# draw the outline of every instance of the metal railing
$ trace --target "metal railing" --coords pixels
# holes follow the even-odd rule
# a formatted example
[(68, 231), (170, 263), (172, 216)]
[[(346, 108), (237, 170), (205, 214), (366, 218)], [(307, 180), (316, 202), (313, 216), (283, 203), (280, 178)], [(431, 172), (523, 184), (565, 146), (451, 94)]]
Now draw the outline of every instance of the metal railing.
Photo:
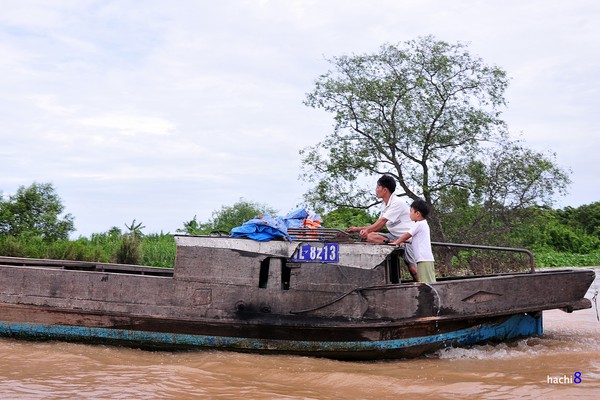
[(308, 241), (328, 241), (345, 243), (352, 242), (359, 242), (360, 238), (356, 238), (349, 232), (337, 229), (329, 228), (288, 228), (287, 232), (293, 240)]
[(522, 253), (527, 254), (529, 258), (530, 268), (530, 272), (535, 272), (535, 262), (533, 253), (529, 250), (521, 248), (502, 247), (492, 246), (477, 245), (465, 244), (449, 243), (437, 242), (431, 242), (432, 246), (439, 246), (459, 248), (473, 249), (490, 250), (504, 251), (509, 252)]

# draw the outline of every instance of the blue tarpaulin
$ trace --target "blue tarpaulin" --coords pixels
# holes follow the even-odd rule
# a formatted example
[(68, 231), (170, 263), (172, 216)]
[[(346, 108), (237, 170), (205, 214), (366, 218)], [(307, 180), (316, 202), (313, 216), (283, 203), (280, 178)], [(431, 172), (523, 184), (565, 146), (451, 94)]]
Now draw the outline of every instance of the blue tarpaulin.
[(277, 238), (283, 238), (289, 240), (291, 240), (287, 232), (287, 227), (284, 220), (280, 217), (274, 218), (267, 213), (260, 218), (254, 218), (246, 222), (242, 226), (231, 229), (231, 237), (245, 237), (259, 241), (268, 241)]
[(304, 208), (300, 208), (289, 213), (284, 217), (273, 217), (266, 213), (262, 216), (256, 217), (246, 222), (241, 226), (232, 229), (231, 233), (231, 237), (245, 237), (259, 241), (268, 241), (277, 238), (283, 238), (287, 240), (291, 240), (287, 230), (289, 228), (303, 228), (305, 220), (316, 221), (320, 222), (321, 220), (317, 214), (309, 214)]
[(283, 218), (287, 228), (301, 228), (303, 225), (304, 219), (308, 217), (308, 212), (303, 208), (291, 212)]

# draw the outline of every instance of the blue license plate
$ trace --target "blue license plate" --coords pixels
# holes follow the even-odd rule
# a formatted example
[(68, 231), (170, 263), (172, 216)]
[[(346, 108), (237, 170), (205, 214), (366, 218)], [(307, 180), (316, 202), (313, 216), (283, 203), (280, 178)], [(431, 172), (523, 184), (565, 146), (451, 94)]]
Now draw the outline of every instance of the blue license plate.
[(292, 261), (297, 262), (306, 262), (329, 263), (339, 262), (339, 245), (336, 243), (325, 243), (323, 244), (305, 244), (298, 248), (292, 257)]

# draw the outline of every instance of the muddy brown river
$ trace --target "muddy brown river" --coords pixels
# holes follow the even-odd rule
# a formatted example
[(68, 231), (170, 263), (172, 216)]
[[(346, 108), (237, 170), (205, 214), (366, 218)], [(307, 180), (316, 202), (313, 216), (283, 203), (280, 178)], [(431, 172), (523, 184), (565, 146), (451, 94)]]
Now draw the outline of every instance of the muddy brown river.
[[(544, 312), (544, 335), (507, 344), (477, 346), (466, 349), (447, 349), (419, 359), (372, 362), (346, 362), (305, 357), (256, 355), (224, 352), (152, 352), (125, 348), (52, 342), (30, 342), (1, 338), (0, 343), (0, 399), (237, 399), (242, 397), (250, 399), (387, 399), (391, 398), (416, 399), (462, 398), (503, 399), (517, 398), (536, 399), (600, 398), (600, 324), (595, 307), (569, 314), (556, 310)], [(600, 289), (600, 268), (595, 268), (597, 277), (586, 297), (591, 299)]]

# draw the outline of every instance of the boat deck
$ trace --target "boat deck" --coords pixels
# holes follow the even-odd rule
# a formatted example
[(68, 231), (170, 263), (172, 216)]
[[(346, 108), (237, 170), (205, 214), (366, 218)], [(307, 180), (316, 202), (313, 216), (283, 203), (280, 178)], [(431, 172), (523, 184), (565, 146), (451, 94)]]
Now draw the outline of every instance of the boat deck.
[(155, 276), (172, 277), (174, 273), (173, 268), (167, 268), (121, 264), (80, 261), (25, 258), (0, 256), (0, 266), (31, 267), (95, 272), (105, 272), (136, 275), (146, 275)]

